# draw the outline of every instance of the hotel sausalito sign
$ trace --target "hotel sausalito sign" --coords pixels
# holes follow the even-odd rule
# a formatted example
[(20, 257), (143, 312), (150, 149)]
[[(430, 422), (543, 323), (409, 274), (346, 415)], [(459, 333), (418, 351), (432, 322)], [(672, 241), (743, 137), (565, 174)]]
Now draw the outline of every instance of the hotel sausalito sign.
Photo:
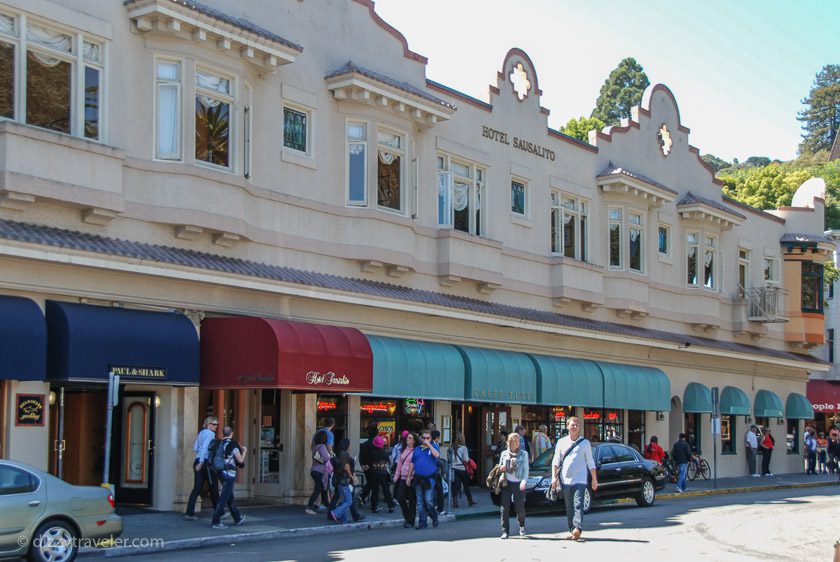
[(535, 155), (551, 161), (555, 161), (555, 154), (552, 150), (534, 143), (519, 138), (515, 136), (511, 137), (508, 133), (486, 126), (482, 126), (482, 136), (505, 145), (511, 145), (515, 148)]

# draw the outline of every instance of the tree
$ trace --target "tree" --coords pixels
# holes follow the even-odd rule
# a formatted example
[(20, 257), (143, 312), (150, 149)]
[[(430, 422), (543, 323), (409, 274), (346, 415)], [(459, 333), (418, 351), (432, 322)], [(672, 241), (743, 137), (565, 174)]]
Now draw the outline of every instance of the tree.
[(594, 117), (589, 118), (582, 116), (578, 119), (572, 118), (565, 125), (560, 128), (560, 132), (584, 142), (588, 142), (588, 133), (592, 130), (602, 130), (605, 126), (603, 121)]
[(817, 75), (807, 98), (802, 101), (807, 107), (797, 114), (797, 119), (803, 123), (803, 139), (799, 146), (799, 153), (814, 153), (821, 150), (830, 150), (840, 126), (840, 65), (825, 65)]
[(746, 161), (746, 163), (752, 166), (757, 167), (761, 167), (769, 165), (771, 163), (771, 159), (767, 157), (750, 156)]
[(640, 104), (644, 92), (650, 83), (641, 65), (633, 58), (625, 58), (610, 74), (602, 86), (591, 117), (599, 119), (608, 126), (619, 124), (622, 118), (629, 118), (631, 114), (631, 108)]
[(711, 154), (705, 154), (701, 155), (701, 159), (710, 167), (716, 175), (721, 169), (728, 168), (732, 165), (731, 164)]

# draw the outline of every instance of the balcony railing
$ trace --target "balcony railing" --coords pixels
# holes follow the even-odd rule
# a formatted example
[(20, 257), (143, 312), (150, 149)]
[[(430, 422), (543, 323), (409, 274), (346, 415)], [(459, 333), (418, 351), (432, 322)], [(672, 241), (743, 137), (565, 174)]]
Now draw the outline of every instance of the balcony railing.
[(777, 286), (767, 286), (755, 288), (740, 289), (745, 298), (748, 308), (748, 320), (761, 323), (774, 323), (787, 322), (789, 318), (785, 317), (784, 298), (787, 294), (786, 290)]

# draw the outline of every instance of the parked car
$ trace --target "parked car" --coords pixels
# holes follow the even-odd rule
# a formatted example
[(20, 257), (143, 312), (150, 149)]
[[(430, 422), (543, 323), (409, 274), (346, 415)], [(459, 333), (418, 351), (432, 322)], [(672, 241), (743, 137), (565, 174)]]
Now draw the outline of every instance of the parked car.
[(123, 529), (122, 518), (114, 512), (114, 498), (108, 488), (72, 485), (43, 471), (23, 463), (9, 460), (0, 460), (0, 558), (26, 556), (33, 561), (71, 562), (76, 558), (79, 548), (79, 539), (99, 539), (119, 536)]
[[(593, 456), (595, 460), (599, 487), (594, 493), (588, 485), (584, 495), (584, 511), (589, 512), (593, 501), (626, 497), (635, 499), (638, 505), (645, 507), (653, 505), (656, 497), (656, 492), (664, 488), (667, 478), (666, 472), (658, 462), (645, 459), (639, 452), (628, 446), (617, 443), (593, 443)], [(526, 486), (525, 506), (557, 506), (544, 495), (551, 484), (552, 470), (551, 464), (554, 454), (554, 449), (542, 452), (531, 464), (529, 477)], [(491, 493), (491, 499), (495, 505), (500, 505), (499, 496)]]

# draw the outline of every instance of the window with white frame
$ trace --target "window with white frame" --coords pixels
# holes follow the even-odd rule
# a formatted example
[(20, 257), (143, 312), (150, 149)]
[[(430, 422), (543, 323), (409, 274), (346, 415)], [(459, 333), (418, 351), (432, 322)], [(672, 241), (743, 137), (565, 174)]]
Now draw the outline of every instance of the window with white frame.
[(528, 193), (527, 195), (528, 183), (524, 179), (518, 178), (512, 178), (511, 183), (511, 213), (525, 217), (527, 216), (527, 205)]
[(695, 232), (688, 232), (686, 235), (686, 240), (687, 272), (687, 284), (690, 286), (698, 286), (698, 257), (700, 249), (699, 240), (699, 233)]
[(711, 289), (716, 289), (716, 275), (715, 268), (717, 265), (717, 241), (715, 237), (708, 235), (704, 235), (704, 287)]
[(567, 257), (584, 261), (588, 261), (588, 202), (580, 198), (563, 194), (558, 191), (551, 191), (551, 251), (555, 254), (561, 254)]
[(772, 257), (765, 257), (764, 262), (764, 279), (767, 284), (778, 284), (780, 280), (779, 275), (779, 262), (778, 258)]
[(283, 108), (284, 113), (283, 146), (287, 148), (307, 154), (311, 151), (309, 149), (310, 127), (310, 112), (296, 106), (287, 106)]
[(608, 212), (609, 246), (609, 268), (618, 269), (622, 268), (623, 248), (623, 227), (623, 209), (618, 207), (609, 207)]
[(687, 285), (697, 287), (704, 287), (708, 289), (717, 289), (717, 240), (715, 236), (699, 232), (686, 232), (686, 249)]
[(670, 249), (671, 245), (671, 231), (669, 226), (660, 224), (658, 230), (658, 248), (659, 254), (665, 256), (669, 256), (671, 251)]
[(362, 206), (367, 205), (367, 124), (358, 122), (348, 122), (346, 132), (346, 159), (348, 204)]
[(155, 157), (159, 159), (172, 160), (181, 160), (181, 82), (182, 66), (179, 61), (163, 60), (157, 60), (155, 68), (156, 78), (155, 101), (156, 120), (155, 151)]
[(485, 197), (485, 191), (484, 179), (486, 172), (483, 168), (468, 162), (446, 154), (439, 154), (437, 158), (438, 182), (438, 226), (448, 227), (475, 235), (482, 235), (482, 208)]
[(396, 211), (404, 211), (404, 183), (403, 179), (404, 147), (404, 140), (402, 135), (380, 128), (377, 132), (377, 203), (378, 207)]
[(738, 263), (738, 280), (739, 290), (743, 292), (750, 287), (750, 267), (751, 251), (745, 248), (739, 248)]
[(643, 235), (644, 229), (643, 216), (641, 213), (630, 211), (628, 214), (628, 250), (628, 267), (631, 271), (644, 272), (644, 250)]
[(103, 140), (102, 114), (105, 59), (104, 42), (81, 32), (66, 30), (24, 15), (12, 15), (0, 13), (0, 116), (63, 133), (99, 141)]
[(233, 82), (231, 78), (200, 68), (195, 72), (195, 159), (199, 161), (226, 168), (231, 167), (232, 114), (234, 101)]

